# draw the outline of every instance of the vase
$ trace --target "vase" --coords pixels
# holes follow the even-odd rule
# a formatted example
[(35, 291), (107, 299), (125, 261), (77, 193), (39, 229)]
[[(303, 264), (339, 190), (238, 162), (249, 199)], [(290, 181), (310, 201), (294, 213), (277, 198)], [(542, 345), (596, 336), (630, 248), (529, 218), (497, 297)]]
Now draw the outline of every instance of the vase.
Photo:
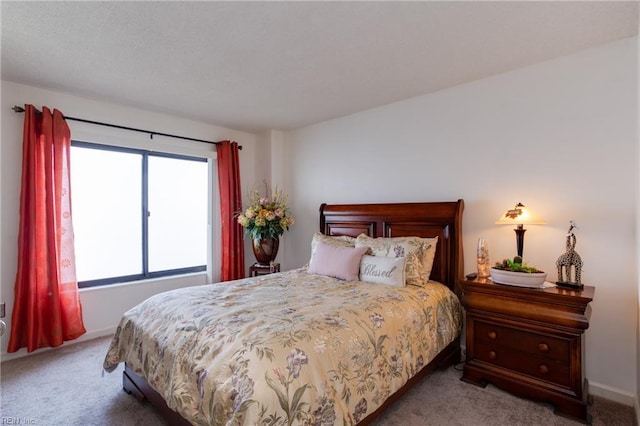
[(269, 266), (271, 262), (275, 260), (278, 251), (279, 245), (279, 237), (276, 237), (270, 238), (260, 238), (252, 239), (252, 247), (254, 255), (259, 265), (264, 266)]
[(490, 267), (489, 250), (488, 243), (486, 239), (482, 237), (478, 239), (477, 252), (477, 276), (481, 278), (486, 278), (490, 276)]

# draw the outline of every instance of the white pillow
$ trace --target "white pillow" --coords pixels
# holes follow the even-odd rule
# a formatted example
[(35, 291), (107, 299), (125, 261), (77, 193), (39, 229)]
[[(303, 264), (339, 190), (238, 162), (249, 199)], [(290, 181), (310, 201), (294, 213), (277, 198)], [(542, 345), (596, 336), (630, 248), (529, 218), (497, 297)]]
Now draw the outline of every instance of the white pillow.
[(406, 257), (400, 257), (396, 258), (379, 256), (364, 255), (360, 263), (360, 280), (368, 283), (389, 285), (396, 287), (404, 287), (406, 279), (405, 274)]

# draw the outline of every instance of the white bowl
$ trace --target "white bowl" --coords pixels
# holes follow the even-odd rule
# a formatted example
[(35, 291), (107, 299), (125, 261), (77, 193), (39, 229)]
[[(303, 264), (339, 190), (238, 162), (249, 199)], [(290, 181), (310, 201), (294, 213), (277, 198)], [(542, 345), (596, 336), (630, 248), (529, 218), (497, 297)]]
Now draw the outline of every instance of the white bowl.
[(490, 273), (491, 273), (491, 277), (494, 283), (510, 285), (515, 286), (535, 288), (541, 288), (546, 280), (546, 272), (540, 272), (536, 273), (516, 272), (491, 268)]

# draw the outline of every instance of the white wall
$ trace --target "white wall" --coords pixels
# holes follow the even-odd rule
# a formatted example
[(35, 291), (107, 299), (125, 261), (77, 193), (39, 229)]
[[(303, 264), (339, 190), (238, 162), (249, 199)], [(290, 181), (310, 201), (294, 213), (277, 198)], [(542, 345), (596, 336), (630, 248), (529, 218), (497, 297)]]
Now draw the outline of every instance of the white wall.
[[(2, 236), (0, 274), (0, 300), (6, 303), (7, 315), (4, 319), (10, 327), (17, 259), (17, 236), (18, 232), (23, 114), (16, 114), (10, 109), (14, 105), (34, 104), (38, 108), (44, 105), (61, 110), (65, 115), (207, 140), (235, 140), (243, 146), (240, 156), (241, 180), (246, 183), (256, 181), (256, 135), (162, 114), (48, 90), (2, 81), (1, 107), (2, 133), (0, 148), (0, 166), (2, 191), (0, 197), (0, 227)], [(111, 333), (115, 328), (123, 312), (150, 296), (159, 292), (190, 285), (203, 284), (218, 277), (217, 265), (209, 278), (204, 274), (195, 274), (185, 277), (164, 279), (80, 290), (80, 295), (87, 334), (77, 340), (83, 340)], [(204, 144), (155, 136), (152, 143), (148, 135), (96, 126), (70, 121), (72, 138), (98, 142), (92, 137), (100, 138), (127, 139), (128, 143), (143, 147), (160, 146), (162, 150), (213, 157), (214, 146)], [(2, 361), (26, 354), (25, 348), (14, 354), (6, 354), (8, 332), (2, 337), (1, 346)], [(213, 244), (219, 246), (217, 230), (212, 229)]]
[(515, 233), (508, 227), (493, 224), (500, 214), (517, 202), (523, 202), (546, 219), (547, 225), (529, 225), (525, 240), (524, 257), (527, 262), (549, 272), (549, 279), (556, 280), (555, 261), (564, 251), (569, 220), (577, 220), (577, 249), (584, 263), (583, 282), (596, 287), (590, 328), (586, 334), (586, 374), (593, 392), (632, 405), (636, 392), (637, 287), (636, 200), (638, 184), (637, 37), (500, 75), (286, 133), (285, 151), (286, 185), (298, 221), (284, 243), (289, 249), (284, 269), (304, 264), (309, 259), (311, 234), (318, 229), (318, 207), (322, 203), (466, 200), (463, 224), (466, 273), (475, 270), (474, 247), (479, 236), (487, 237), (493, 262), (515, 255)]

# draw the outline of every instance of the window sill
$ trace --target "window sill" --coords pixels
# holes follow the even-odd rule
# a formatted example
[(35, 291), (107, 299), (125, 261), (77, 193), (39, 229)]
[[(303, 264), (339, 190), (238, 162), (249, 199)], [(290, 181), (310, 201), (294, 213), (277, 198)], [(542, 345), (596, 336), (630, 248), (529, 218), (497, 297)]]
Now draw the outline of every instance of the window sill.
[(134, 287), (138, 288), (159, 287), (171, 287), (169, 289), (185, 287), (197, 285), (203, 285), (207, 283), (207, 272), (204, 271), (199, 272), (148, 279), (117, 283), (99, 286), (94, 286), (82, 288), (78, 288), (80, 293), (87, 293), (99, 291), (105, 291)]

